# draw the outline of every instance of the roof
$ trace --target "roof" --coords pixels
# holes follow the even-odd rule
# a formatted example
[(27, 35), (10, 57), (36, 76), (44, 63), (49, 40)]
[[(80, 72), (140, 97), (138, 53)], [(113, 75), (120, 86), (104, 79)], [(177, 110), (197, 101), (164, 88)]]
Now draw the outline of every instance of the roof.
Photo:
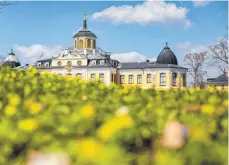
[(213, 83), (211, 84), (217, 83), (215, 84), (220, 83), (221, 84), (228, 83), (228, 77), (224, 74), (221, 75), (216, 78), (209, 78), (207, 79), (207, 83)]
[(74, 35), (73, 38), (80, 37), (92, 37), (97, 38), (95, 34), (90, 31), (86, 29), (82, 29), (84, 30), (81, 30)]
[(129, 62), (127, 63), (120, 63), (118, 67), (120, 69), (138, 69), (153, 68), (172, 68), (187, 69), (187, 68), (182, 67), (178, 65), (168, 64), (160, 64), (156, 63), (144, 62)]
[(52, 62), (52, 58), (47, 58), (49, 59), (45, 59), (37, 61), (38, 62)]
[(168, 46), (168, 44), (166, 41), (166, 46), (164, 48), (160, 53), (157, 58), (156, 63), (161, 64), (171, 64), (178, 65), (177, 59), (175, 55)]

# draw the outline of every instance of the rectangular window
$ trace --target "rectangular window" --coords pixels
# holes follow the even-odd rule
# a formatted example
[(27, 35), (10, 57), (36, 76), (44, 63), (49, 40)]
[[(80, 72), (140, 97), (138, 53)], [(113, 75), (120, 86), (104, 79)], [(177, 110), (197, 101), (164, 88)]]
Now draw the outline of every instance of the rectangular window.
[(142, 75), (137, 75), (137, 83), (140, 84), (142, 83)]
[(147, 83), (152, 83), (152, 78), (151, 74), (147, 74)]
[(104, 74), (102, 73), (100, 74), (99, 75), (99, 81), (102, 83), (104, 83)]
[(183, 74), (183, 86), (186, 87), (186, 74)]
[(133, 84), (134, 79), (133, 81), (133, 75), (129, 75), (129, 79), (128, 82), (129, 84)]
[(91, 74), (91, 81), (94, 82), (95, 82), (95, 74)]
[(166, 86), (166, 74), (164, 73), (160, 73), (160, 86)]
[(172, 86), (176, 86), (176, 83), (177, 73), (172, 73)]
[(111, 74), (111, 82), (113, 82), (113, 74)]
[(120, 84), (124, 84), (125, 82), (125, 76), (124, 75), (120, 75)]
[(114, 76), (114, 83), (116, 83), (116, 74), (112, 75)]

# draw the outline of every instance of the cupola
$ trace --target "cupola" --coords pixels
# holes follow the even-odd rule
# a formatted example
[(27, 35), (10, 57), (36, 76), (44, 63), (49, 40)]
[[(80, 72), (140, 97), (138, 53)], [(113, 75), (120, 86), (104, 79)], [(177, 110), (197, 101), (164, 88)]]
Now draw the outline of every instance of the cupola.
[(157, 58), (156, 63), (161, 64), (169, 64), (178, 65), (177, 59), (175, 55), (169, 47), (167, 41), (166, 44), (162, 51), (160, 53)]
[(13, 51), (13, 49), (11, 49), (11, 51), (8, 55), (4, 60), (4, 61), (3, 65), (7, 65), (11, 67), (12, 68), (17, 67), (22, 65), (20, 63)]
[(76, 50), (91, 49), (95, 49), (96, 47), (96, 38), (97, 38), (95, 34), (90, 31), (87, 27), (87, 22), (86, 13), (84, 13), (83, 26), (84, 27), (73, 36), (74, 44), (74, 49)]

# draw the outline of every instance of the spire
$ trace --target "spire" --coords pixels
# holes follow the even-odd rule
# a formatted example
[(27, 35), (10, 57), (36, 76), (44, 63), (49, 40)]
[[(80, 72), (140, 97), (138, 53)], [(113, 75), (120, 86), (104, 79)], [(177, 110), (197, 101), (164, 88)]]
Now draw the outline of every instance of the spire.
[(167, 49), (169, 49), (168, 42), (166, 42), (166, 44), (164, 48)]
[(83, 29), (86, 30), (87, 28), (87, 23), (86, 12), (84, 12), (84, 16), (83, 25)]
[(13, 49), (11, 49), (9, 55), (16, 55), (13, 53)]

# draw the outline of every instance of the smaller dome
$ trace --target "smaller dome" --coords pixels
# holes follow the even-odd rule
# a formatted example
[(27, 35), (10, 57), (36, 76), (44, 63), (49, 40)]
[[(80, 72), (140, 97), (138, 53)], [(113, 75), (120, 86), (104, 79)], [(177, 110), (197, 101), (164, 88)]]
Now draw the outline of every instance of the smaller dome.
[(86, 29), (82, 29), (84, 30), (81, 30), (74, 35), (73, 38), (80, 37), (92, 37), (96, 38), (96, 35), (90, 31)]
[(166, 46), (164, 48), (160, 53), (157, 58), (156, 63), (161, 64), (169, 64), (178, 65), (177, 59), (175, 55), (168, 46), (168, 44), (166, 41)]
[(11, 51), (8, 55), (4, 60), (3, 65), (7, 65), (11, 67), (12, 68), (16, 67), (21, 66), (20, 62), (19, 61), (14, 53), (12, 49), (11, 50)]

